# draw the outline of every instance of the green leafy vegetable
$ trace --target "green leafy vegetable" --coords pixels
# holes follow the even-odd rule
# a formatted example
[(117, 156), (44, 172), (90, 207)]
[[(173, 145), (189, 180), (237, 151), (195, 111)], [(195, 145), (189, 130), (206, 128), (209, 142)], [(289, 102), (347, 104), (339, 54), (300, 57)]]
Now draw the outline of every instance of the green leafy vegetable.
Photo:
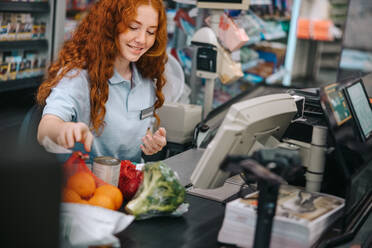
[(131, 214), (136, 216), (137, 219), (146, 218), (159, 215), (163, 215), (167, 213), (170, 213), (177, 209), (180, 204), (184, 202), (185, 194), (185, 189), (179, 182), (175, 174), (167, 165), (162, 162), (157, 162), (155, 163), (149, 163), (144, 166), (143, 171), (143, 180), (135, 196), (126, 206), (126, 211)]

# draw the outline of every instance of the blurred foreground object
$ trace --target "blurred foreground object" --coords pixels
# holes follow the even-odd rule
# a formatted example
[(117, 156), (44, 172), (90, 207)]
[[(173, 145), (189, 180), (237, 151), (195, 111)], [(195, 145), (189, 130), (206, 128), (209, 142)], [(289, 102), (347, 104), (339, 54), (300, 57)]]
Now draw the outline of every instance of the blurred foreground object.
[(121, 213), (117, 211), (113, 211), (102, 208), (79, 204), (63, 203), (61, 209), (61, 223), (62, 221), (61, 229), (62, 247), (84, 247), (93, 246), (110, 245), (110, 247), (120, 247), (119, 239), (113, 235), (122, 231), (133, 221), (134, 217)]
[(16, 138), (12, 139), (0, 139), (0, 186), (2, 189), (2, 194), (0, 212), (0, 218), (4, 224), (0, 233), (1, 247), (59, 247), (59, 239), (60, 225), (59, 217), (61, 193), (62, 173), (61, 166), (56, 160), (54, 156), (46, 152), (39, 146), (34, 146), (30, 145), (25, 149), (17, 149)]

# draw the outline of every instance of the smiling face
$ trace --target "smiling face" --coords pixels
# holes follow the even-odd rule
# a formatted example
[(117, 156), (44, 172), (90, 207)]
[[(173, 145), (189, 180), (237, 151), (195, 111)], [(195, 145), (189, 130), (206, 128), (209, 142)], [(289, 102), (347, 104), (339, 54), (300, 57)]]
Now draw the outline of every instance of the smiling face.
[(120, 51), (119, 60), (123, 63), (135, 62), (147, 51), (152, 47), (155, 41), (157, 28), (158, 28), (158, 13), (152, 6), (148, 5), (142, 5), (137, 8), (137, 15), (135, 19), (129, 23), (128, 28), (125, 32), (119, 34), (118, 39), (120, 47)]

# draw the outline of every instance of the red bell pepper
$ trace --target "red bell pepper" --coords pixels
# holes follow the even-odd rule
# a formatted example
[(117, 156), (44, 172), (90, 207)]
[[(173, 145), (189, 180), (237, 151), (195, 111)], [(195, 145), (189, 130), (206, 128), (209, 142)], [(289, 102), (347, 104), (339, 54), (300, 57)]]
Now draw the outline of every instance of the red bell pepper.
[(133, 164), (128, 160), (122, 160), (121, 163), (120, 175), (119, 180), (119, 186), (118, 186), (122, 193), (124, 198), (126, 201), (130, 201), (133, 197), (137, 191), (142, 181), (143, 177), (143, 172), (137, 170), (135, 165)]

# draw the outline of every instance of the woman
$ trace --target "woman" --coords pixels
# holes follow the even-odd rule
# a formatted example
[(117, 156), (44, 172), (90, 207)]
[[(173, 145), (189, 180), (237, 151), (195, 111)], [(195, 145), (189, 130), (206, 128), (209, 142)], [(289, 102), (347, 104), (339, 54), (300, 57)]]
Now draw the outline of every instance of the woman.
[(141, 150), (147, 155), (155, 154), (166, 145), (166, 131), (161, 127), (153, 134), (148, 130), (151, 125), (151, 116), (155, 116), (159, 124), (159, 118), (154, 111), (163, 105), (164, 99), (162, 89), (165, 83), (164, 72), (164, 65), (167, 60), (166, 51), (167, 34), (166, 27), (166, 15), (162, 0), (101, 0), (93, 6), (90, 12), (82, 21), (70, 40), (64, 43), (57, 60), (49, 68), (47, 80), (38, 88), (37, 102), (44, 107), (43, 115), (38, 128), (38, 141), (42, 144), (46, 136), (56, 143), (67, 148), (77, 147), (75, 143), (83, 144), (86, 151), (90, 152), (91, 158), (98, 156), (113, 156), (117, 158), (140, 162), (141, 158)]

